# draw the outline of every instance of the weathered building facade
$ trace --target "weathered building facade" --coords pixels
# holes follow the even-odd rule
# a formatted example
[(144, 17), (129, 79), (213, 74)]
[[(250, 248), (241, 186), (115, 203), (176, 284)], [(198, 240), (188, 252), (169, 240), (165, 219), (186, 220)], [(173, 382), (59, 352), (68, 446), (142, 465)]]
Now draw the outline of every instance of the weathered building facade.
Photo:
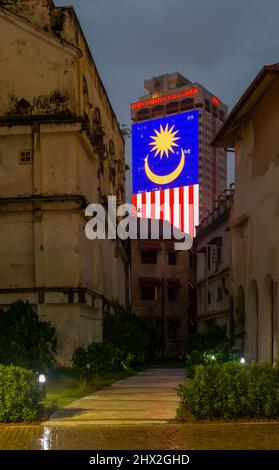
[(90, 202), (106, 205), (108, 195), (115, 195), (119, 204), (125, 202), (125, 173), (124, 142), (119, 126), (75, 13), (72, 7), (57, 8), (51, 0), (21, 0), (0, 3), (0, 240), (0, 303), (3, 308), (17, 299), (29, 300), (42, 318), (50, 320), (56, 328), (58, 339), (58, 361), (69, 365), (75, 347), (87, 346), (91, 341), (102, 341), (102, 321), (104, 311), (110, 311), (111, 300), (125, 306), (127, 301), (128, 256), (123, 243), (118, 240), (86, 240), (84, 228), (86, 224), (85, 209)]
[(167, 356), (180, 356), (185, 352), (188, 331), (192, 328), (191, 322), (193, 317), (194, 303), (194, 285), (195, 273), (194, 264), (195, 260), (192, 251), (176, 251), (174, 241), (161, 239), (155, 240), (150, 239), (146, 240), (131, 240), (131, 304), (133, 313), (155, 323), (165, 339), (165, 352)]
[(232, 241), (232, 292), (234, 300), (234, 309), (241, 310), (245, 318), (245, 349), (247, 358), (270, 363), (279, 361), (278, 341), (279, 337), (279, 295), (278, 291), (279, 271), (279, 106), (279, 64), (264, 67), (237, 103), (224, 126), (217, 135), (213, 144), (223, 148), (234, 148), (236, 153), (236, 178), (235, 195), (230, 225)]
[(197, 322), (198, 332), (202, 332), (206, 330), (208, 322), (213, 322), (222, 326), (226, 325), (229, 334), (232, 326), (231, 320), (230, 283), (230, 269), (231, 259), (229, 223), (231, 207), (233, 198), (233, 188), (225, 192), (223, 196), (210, 215), (205, 218), (197, 228), (197, 236), (195, 241), (195, 245), (197, 254), (197, 281), (196, 285), (197, 293)]

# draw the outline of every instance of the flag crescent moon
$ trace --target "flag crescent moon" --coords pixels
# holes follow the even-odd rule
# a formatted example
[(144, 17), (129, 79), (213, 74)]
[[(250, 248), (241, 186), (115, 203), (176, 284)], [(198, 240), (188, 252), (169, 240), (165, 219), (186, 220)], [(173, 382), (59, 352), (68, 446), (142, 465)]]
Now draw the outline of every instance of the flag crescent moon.
[(148, 161), (148, 154), (145, 160), (145, 171), (148, 178), (150, 180), (154, 183), (162, 185), (169, 184), (179, 177), (184, 167), (185, 163), (185, 155), (183, 149), (181, 149), (181, 157), (180, 162), (176, 169), (172, 172), (166, 175), (159, 175), (155, 173), (150, 169)]

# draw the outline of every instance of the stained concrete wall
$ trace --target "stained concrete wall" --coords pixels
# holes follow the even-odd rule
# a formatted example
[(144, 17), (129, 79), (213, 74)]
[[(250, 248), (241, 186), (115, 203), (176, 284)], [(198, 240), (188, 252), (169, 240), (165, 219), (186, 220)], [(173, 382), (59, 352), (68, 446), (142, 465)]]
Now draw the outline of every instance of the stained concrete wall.
[[(256, 104), (249, 117), (243, 120), (236, 143), (236, 183), (235, 200), (231, 218), (232, 234), (232, 278), (233, 292), (236, 299), (238, 287), (243, 286), (245, 294), (246, 336), (246, 353), (248, 358), (257, 359), (262, 362), (279, 361), (278, 340), (279, 336), (278, 323), (279, 300), (278, 293), (279, 267), (279, 146), (278, 136), (279, 114), (279, 82), (277, 77), (271, 86)], [(272, 326), (269, 308), (270, 302), (264, 294), (264, 284), (267, 276), (271, 276), (273, 282), (272, 295)]]
[[(90, 203), (105, 203), (107, 196), (115, 195), (120, 203), (125, 201), (125, 170), (124, 143), (116, 118), (73, 8), (54, 8), (53, 2), (35, 0), (28, 2), (23, 0), (0, 6), (0, 280), (0, 304), (6, 306), (18, 298), (30, 301), (40, 316), (53, 322), (58, 335), (58, 361), (69, 366), (74, 349), (102, 339), (103, 304), (116, 300), (125, 307), (127, 299), (127, 272), (128, 258), (126, 250), (122, 247), (117, 257), (118, 241), (88, 241), (85, 236), (85, 206)], [(20, 151), (30, 151), (33, 160), (26, 165), (20, 162)], [(96, 137), (96, 113), (101, 115), (97, 130), (100, 134)]]

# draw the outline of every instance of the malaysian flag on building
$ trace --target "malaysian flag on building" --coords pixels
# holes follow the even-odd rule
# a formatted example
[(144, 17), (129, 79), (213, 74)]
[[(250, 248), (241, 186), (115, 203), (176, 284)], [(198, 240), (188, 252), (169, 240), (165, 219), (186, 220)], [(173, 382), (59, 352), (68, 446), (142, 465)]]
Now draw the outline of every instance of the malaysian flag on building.
[(162, 220), (167, 220), (180, 230), (194, 237), (195, 233), (195, 228), (199, 223), (199, 111), (192, 111), (139, 123), (133, 125), (133, 193), (132, 202), (138, 217), (151, 218)]
[(190, 185), (192, 186), (187, 186), (137, 194), (132, 196), (132, 203), (135, 209), (135, 213), (138, 217), (147, 218), (152, 218), (162, 220), (167, 220), (180, 230), (188, 234), (193, 238), (195, 235), (195, 228), (199, 223), (199, 185)]

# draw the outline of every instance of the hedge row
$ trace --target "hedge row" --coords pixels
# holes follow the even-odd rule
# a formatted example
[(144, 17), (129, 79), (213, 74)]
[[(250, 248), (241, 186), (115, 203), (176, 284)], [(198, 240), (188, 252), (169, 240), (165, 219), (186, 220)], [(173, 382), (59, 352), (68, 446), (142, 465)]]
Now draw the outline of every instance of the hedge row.
[(40, 409), (40, 403), (43, 399), (43, 395), (40, 389), (37, 375), (32, 371), (13, 366), (6, 366), (0, 365), (0, 422), (29, 422), (34, 421), (39, 417)]
[(279, 369), (268, 365), (245, 365), (230, 363), (225, 364), (201, 365), (196, 367), (193, 379), (188, 379), (184, 384), (179, 387), (178, 393), (184, 406), (196, 417), (203, 419), (226, 418), (240, 418), (244, 417), (257, 418), (270, 418), (279, 416)]

